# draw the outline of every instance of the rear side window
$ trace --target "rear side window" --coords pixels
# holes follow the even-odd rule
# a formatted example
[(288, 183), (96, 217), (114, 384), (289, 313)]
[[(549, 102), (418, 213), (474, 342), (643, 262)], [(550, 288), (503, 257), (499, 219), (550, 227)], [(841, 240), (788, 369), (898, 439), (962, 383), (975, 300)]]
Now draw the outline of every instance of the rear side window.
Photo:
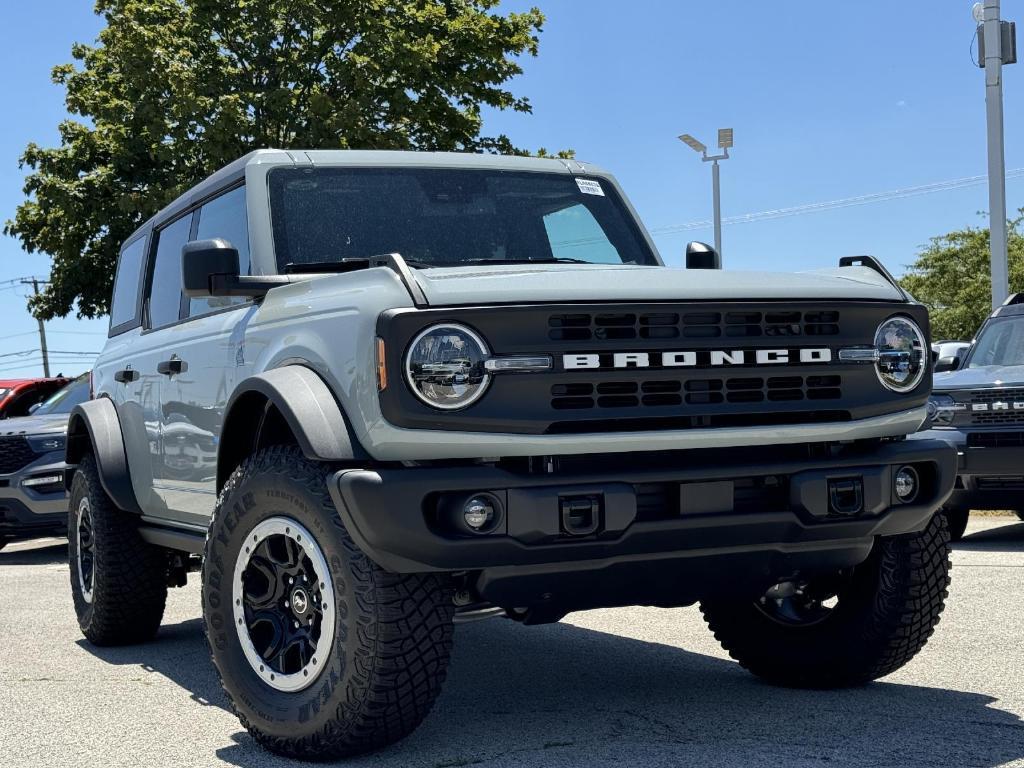
[(150, 280), (149, 301), (149, 327), (156, 328), (177, 322), (180, 316), (182, 293), (181, 260), (182, 247), (188, 242), (192, 219), (192, 215), (185, 215), (159, 231), (156, 252)]
[(141, 237), (124, 248), (120, 256), (115, 279), (111, 305), (110, 330), (112, 334), (126, 330), (139, 324), (138, 309), (139, 303), (138, 299), (145, 254), (146, 237)]
[[(199, 218), (195, 239), (200, 240), (219, 238), (229, 241), (238, 251), (240, 274), (245, 275), (249, 274), (250, 264), (245, 188), (240, 186), (204, 204), (196, 214)], [(190, 298), (189, 317), (195, 317), (225, 307), (246, 303), (250, 300), (243, 297)]]

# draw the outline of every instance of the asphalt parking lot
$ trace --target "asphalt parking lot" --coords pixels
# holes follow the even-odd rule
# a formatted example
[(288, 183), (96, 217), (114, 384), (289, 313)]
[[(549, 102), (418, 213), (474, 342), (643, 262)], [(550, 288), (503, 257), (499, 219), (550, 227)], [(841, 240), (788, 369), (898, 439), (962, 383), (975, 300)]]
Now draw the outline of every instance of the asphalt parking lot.
[[(427, 722), (406, 742), (348, 764), (434, 768), (469, 766), (725, 766), (774, 765), (797, 766), (979, 766), (1024, 765), (1024, 522), (991, 518), (972, 523), (966, 539), (955, 548), (953, 584), (944, 617), (931, 643), (910, 665), (882, 681), (856, 690), (813, 692), (771, 688), (745, 673), (719, 649), (695, 609), (617, 609), (575, 614), (556, 626), (524, 627), (499, 619), (460, 627), (446, 689)], [(10, 545), (0, 557), (0, 766), (275, 766), (288, 764), (257, 747), (226, 709), (201, 633), (197, 583), (172, 591), (160, 636), (151, 644), (117, 649), (92, 649), (80, 636), (69, 599), (65, 545), (56, 538)]]

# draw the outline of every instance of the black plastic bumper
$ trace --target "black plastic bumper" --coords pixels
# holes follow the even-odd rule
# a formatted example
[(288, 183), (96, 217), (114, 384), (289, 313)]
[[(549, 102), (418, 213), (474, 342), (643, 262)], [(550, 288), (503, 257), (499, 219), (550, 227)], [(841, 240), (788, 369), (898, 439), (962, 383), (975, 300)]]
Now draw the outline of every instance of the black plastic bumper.
[[(755, 559), (759, 570), (783, 567), (841, 567), (863, 561), (875, 537), (919, 531), (952, 491), (957, 467), (957, 452), (944, 441), (920, 441), (877, 444), (868, 449), (848, 445), (840, 454), (817, 459), (725, 463), (693, 452), (672, 468), (586, 471), (526, 474), (485, 466), (341, 470), (334, 475), (329, 488), (345, 524), (358, 546), (384, 568), (396, 572), (485, 570), (497, 575), (506, 568), (518, 575), (600, 570), (619, 565), (706, 558)], [(482, 492), (490, 493), (504, 509), (500, 526), (488, 535), (466, 535), (445, 527), (437, 506)], [(566, 499), (597, 499), (598, 525), (592, 533), (575, 537), (566, 532), (563, 520)], [(922, 486), (915, 501), (900, 505), (892, 492), (893, 471), (908, 463), (919, 469)], [(830, 486), (860, 480), (863, 507), (854, 514), (838, 514), (830, 500)], [(670, 497), (661, 513), (637, 502), (651, 487), (674, 489), (680, 499)], [(741, 506), (734, 482), (741, 479), (756, 488)]]
[(18, 499), (9, 497), (0, 497), (0, 536), (15, 538), (28, 538), (56, 533), (61, 534), (66, 531), (68, 516), (66, 511), (56, 513), (52, 512), (40, 513), (35, 512)]
[(959, 479), (948, 503), (952, 507), (962, 509), (1024, 509), (1024, 447), (995, 446), (991, 447), (977, 447), (962, 444), (959, 466)]

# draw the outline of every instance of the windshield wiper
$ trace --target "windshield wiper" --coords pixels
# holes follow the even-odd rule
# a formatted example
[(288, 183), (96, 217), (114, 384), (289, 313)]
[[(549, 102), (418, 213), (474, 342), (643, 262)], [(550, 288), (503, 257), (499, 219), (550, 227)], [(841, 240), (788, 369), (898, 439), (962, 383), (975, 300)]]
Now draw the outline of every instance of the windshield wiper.
[(445, 262), (443, 266), (456, 266), (464, 264), (475, 264), (515, 265), (538, 264), (569, 263), (580, 264), (594, 264), (595, 262), (568, 257), (549, 257), (551, 258), (531, 259), (492, 259), (484, 258), (466, 259), (455, 262)]
[[(333, 261), (322, 261), (305, 263), (288, 262), (283, 269), (284, 274), (309, 273), (341, 273), (355, 271), (368, 268), (376, 262), (382, 262), (386, 259), (382, 254), (366, 257), (351, 257)], [(414, 260), (404, 260), (407, 265), (414, 268), (425, 268), (434, 267), (440, 265)]]

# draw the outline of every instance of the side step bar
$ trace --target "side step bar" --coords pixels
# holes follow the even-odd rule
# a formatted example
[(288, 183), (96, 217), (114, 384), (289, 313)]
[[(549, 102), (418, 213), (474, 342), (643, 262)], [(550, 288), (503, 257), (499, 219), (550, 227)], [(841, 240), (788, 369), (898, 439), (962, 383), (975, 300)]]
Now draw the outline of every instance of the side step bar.
[(203, 554), (205, 542), (205, 534), (167, 527), (142, 524), (138, 529), (141, 537), (148, 543), (165, 548), (193, 554)]

